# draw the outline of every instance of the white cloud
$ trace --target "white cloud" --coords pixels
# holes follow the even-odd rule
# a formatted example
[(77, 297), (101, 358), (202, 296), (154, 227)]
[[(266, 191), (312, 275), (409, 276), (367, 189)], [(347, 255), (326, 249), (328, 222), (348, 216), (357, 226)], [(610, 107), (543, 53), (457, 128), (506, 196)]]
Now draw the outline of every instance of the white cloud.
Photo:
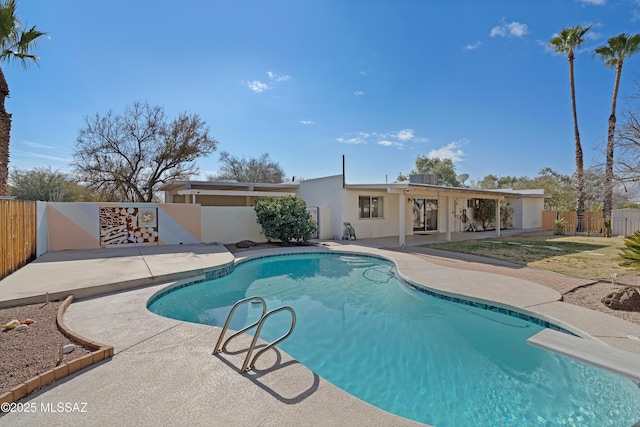
[(404, 149), (406, 143), (416, 143), (427, 142), (427, 138), (417, 138), (414, 133), (414, 129), (403, 129), (399, 131), (383, 133), (371, 132), (366, 132), (350, 133), (342, 137), (337, 138), (336, 140), (341, 143), (354, 144), (367, 144), (371, 143), (389, 147), (395, 147), (399, 149)]
[(584, 5), (592, 5), (601, 6), (606, 4), (606, 0), (580, 0), (578, 1)]
[(406, 141), (414, 139), (414, 130), (412, 129), (404, 129), (396, 133), (396, 138), (402, 141)]
[(16, 156), (32, 158), (37, 158), (58, 161), (68, 163), (73, 160), (70, 158), (66, 158), (31, 152), (27, 151), (17, 150), (12, 150), (12, 154)]
[(336, 139), (339, 142), (349, 144), (365, 144), (368, 142), (363, 139), (359, 137), (347, 138), (340, 137)]
[(453, 141), (446, 145), (437, 149), (433, 149), (428, 153), (427, 157), (431, 158), (436, 157), (442, 159), (450, 159), (454, 162), (456, 162), (464, 160), (465, 153), (460, 147), (464, 145), (469, 141), (465, 140), (460, 140), (458, 141)]
[(255, 80), (253, 81), (247, 81), (246, 83), (247, 87), (255, 92), (260, 93), (270, 88), (269, 85), (263, 82), (257, 81), (259, 80)]
[(506, 35), (506, 31), (504, 27), (502, 26), (496, 26), (492, 28), (490, 33), (490, 37), (500, 36), (504, 36)]
[(514, 21), (510, 23), (504, 23), (504, 22), (497, 26), (493, 27), (490, 33), (490, 37), (522, 37), (528, 33), (528, 28), (527, 24)]
[(592, 31), (587, 32), (584, 36), (585, 39), (593, 41), (596, 41), (602, 38), (603, 36), (603, 34), (599, 32), (591, 30)]
[(356, 96), (360, 96), (364, 95), (364, 92), (362, 91), (355, 91), (354, 94)]
[(510, 35), (517, 37), (522, 37), (528, 33), (528, 27), (526, 24), (515, 22), (513, 22), (507, 25), (509, 32)]
[(397, 141), (381, 140), (377, 142), (379, 143), (377, 144), (384, 146), (394, 146), (398, 148), (399, 149), (404, 149), (404, 143)]
[(20, 143), (29, 147), (35, 148), (46, 149), (56, 149), (56, 147), (46, 145), (39, 143), (28, 141), (20, 141)]
[(316, 124), (312, 121), (308, 120), (300, 120), (300, 123), (304, 125), (311, 125)]
[(480, 41), (475, 42), (475, 43), (464, 46), (463, 50), (474, 50), (478, 48), (482, 45), (482, 42)]
[(281, 76), (270, 71), (268, 71), (267, 74), (269, 77), (271, 81), (276, 83), (286, 81), (291, 80), (291, 76), (287, 75)]
[(269, 82), (264, 82), (257, 80), (251, 81), (247, 81), (246, 84), (248, 88), (257, 93), (261, 93), (268, 89), (272, 89), (275, 84), (291, 80), (291, 76), (287, 75), (279, 75), (270, 71), (267, 71), (267, 75), (269, 78)]

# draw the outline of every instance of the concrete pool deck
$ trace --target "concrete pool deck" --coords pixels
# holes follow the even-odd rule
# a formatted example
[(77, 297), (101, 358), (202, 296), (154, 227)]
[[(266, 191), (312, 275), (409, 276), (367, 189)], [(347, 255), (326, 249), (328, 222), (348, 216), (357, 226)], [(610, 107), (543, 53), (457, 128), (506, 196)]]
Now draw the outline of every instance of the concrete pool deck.
[[(261, 358), (255, 371), (243, 376), (236, 370), (242, 363), (248, 340), (244, 337), (219, 357), (210, 355), (221, 329), (161, 317), (145, 309), (150, 297), (171, 283), (201, 274), (204, 270), (229, 264), (235, 258), (221, 245), (182, 245), (139, 249), (131, 248), (90, 251), (69, 251), (47, 254), (0, 282), (0, 303), (27, 299), (43, 301), (44, 293), (78, 293), (86, 298), (72, 303), (64, 317), (66, 325), (78, 335), (115, 347), (115, 356), (55, 383), (21, 400), (37, 407), (37, 412), (0, 414), (0, 423), (14, 426), (103, 425), (105, 421), (129, 425), (419, 425), (368, 405), (328, 383), (281, 351), (269, 351)], [(525, 268), (514, 268), (511, 275), (468, 269), (470, 260), (435, 262), (436, 255), (420, 253), (420, 248), (387, 250), (374, 247), (372, 242), (327, 242), (327, 246), (259, 250), (237, 253), (235, 260), (288, 252), (326, 251), (375, 254), (394, 260), (402, 277), (445, 294), (459, 294), (500, 306), (510, 306), (557, 324), (576, 333), (636, 354), (640, 365), (640, 342), (626, 337), (640, 334), (640, 326), (605, 314), (560, 302), (560, 291), (517, 275), (531, 273)], [(46, 412), (40, 409), (59, 402), (86, 403), (85, 412)], [(570, 278), (550, 273), (563, 287)], [(124, 292), (123, 282), (128, 286), (145, 286)]]

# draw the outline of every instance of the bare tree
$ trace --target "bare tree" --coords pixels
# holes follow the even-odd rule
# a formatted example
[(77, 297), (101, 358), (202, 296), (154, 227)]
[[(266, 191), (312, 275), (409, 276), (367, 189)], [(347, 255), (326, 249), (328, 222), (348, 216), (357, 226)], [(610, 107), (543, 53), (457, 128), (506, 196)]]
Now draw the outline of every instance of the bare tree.
[(618, 180), (625, 183), (630, 182), (640, 182), (640, 118), (637, 113), (630, 109), (624, 114), (625, 119), (618, 132), (616, 143), (618, 154), (616, 157), (615, 170)]
[(210, 181), (227, 181), (244, 182), (267, 183), (282, 183), (285, 177), (285, 173), (278, 163), (270, 160), (268, 154), (264, 153), (258, 158), (251, 158), (249, 159), (233, 157), (227, 152), (221, 152), (220, 157), (220, 161), (222, 165), (218, 173), (207, 177)]
[(81, 181), (85, 183), (92, 189), (118, 197), (122, 201), (149, 202), (153, 200), (155, 192), (158, 186), (169, 181), (188, 179), (199, 172), (195, 164), (197, 157), (208, 155), (216, 149), (217, 141), (209, 136), (209, 129), (199, 116), (182, 113), (174, 120), (167, 122), (163, 108), (156, 106), (152, 107), (147, 103), (135, 102), (132, 107), (127, 107), (121, 116), (110, 111), (104, 116), (85, 117), (85, 126), (80, 132), (74, 154), (73, 166)]

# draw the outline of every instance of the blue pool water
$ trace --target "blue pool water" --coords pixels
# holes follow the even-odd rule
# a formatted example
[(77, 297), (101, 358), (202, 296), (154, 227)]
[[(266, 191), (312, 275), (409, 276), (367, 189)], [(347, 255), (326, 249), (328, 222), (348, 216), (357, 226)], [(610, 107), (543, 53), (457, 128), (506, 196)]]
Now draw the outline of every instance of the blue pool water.
[[(633, 382), (586, 365), (527, 345), (524, 341), (544, 328), (540, 325), (500, 313), (436, 298), (411, 288), (396, 276), (393, 264), (377, 258), (326, 254), (269, 257), (242, 263), (228, 276), (184, 287), (153, 299), (149, 305), (150, 311), (172, 318), (222, 327), (233, 303), (248, 296), (260, 296), (265, 299), (269, 310), (285, 305), (291, 306), (297, 313), (297, 325), (292, 335), (278, 346), (330, 382), (361, 399), (392, 413), (439, 427), (486, 426), (631, 426), (640, 419), (640, 387)], [(288, 331), (291, 319), (289, 313), (277, 313), (266, 322), (260, 338), (270, 341)], [(236, 331), (260, 317), (261, 307), (248, 304), (238, 308), (230, 327)]]

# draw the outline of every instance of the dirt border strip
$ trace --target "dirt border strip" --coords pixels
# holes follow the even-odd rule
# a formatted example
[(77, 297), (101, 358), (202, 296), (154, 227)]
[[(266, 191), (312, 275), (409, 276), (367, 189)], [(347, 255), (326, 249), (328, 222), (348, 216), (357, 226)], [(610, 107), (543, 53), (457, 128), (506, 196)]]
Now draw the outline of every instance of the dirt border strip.
[(41, 388), (60, 380), (65, 377), (90, 366), (114, 355), (114, 347), (101, 344), (87, 339), (72, 332), (65, 324), (63, 320), (63, 316), (65, 312), (74, 299), (74, 295), (69, 295), (59, 307), (56, 318), (56, 324), (61, 333), (71, 340), (94, 351), (84, 356), (59, 365), (59, 366), (36, 376), (25, 382), (14, 387), (0, 396), (0, 404), (5, 403), (12, 403)]

